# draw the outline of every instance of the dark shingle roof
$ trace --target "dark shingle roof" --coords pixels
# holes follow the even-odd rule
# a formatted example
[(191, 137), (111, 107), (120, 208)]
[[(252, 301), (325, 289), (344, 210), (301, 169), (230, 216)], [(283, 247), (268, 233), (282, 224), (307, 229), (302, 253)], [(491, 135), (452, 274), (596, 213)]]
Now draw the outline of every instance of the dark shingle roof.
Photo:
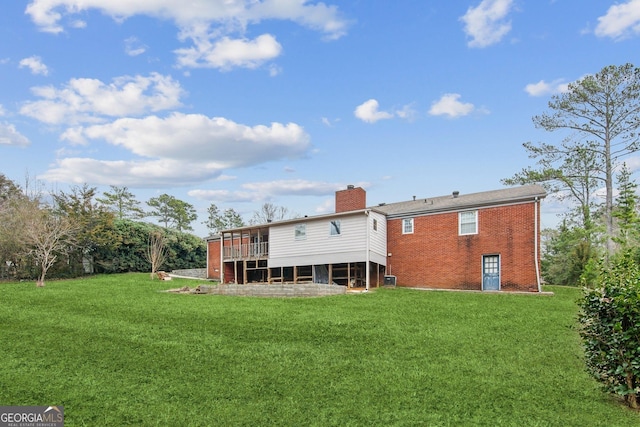
[(531, 201), (537, 198), (545, 198), (546, 192), (542, 186), (538, 185), (526, 185), (524, 186), (514, 187), (490, 191), (467, 194), (459, 194), (456, 198), (452, 194), (445, 196), (418, 199), (409, 201), (395, 203), (383, 204), (371, 207), (372, 210), (378, 211), (392, 218), (420, 214), (426, 214), (447, 211), (455, 211), (472, 208), (504, 204), (526, 201)]

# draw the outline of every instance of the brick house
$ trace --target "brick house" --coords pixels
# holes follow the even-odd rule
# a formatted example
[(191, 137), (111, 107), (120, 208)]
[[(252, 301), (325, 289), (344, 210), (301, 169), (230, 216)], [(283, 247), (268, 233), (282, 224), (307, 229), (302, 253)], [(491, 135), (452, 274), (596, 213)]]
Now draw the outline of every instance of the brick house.
[(336, 192), (336, 213), (294, 219), (224, 231), (219, 235), (208, 238), (208, 278), (235, 283), (333, 283), (349, 287), (373, 287), (393, 283), (398, 286), (452, 289), (524, 291), (540, 291), (539, 261), (540, 257), (540, 201), (547, 195), (541, 186), (531, 185), (464, 195), (456, 192), (449, 195), (367, 207), (365, 189), (352, 186)]

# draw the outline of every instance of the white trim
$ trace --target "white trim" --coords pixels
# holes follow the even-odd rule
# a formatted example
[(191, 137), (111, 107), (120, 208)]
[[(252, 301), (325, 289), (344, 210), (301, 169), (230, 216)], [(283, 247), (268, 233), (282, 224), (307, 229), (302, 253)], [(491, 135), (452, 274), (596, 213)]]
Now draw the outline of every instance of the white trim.
[[(414, 232), (415, 225), (414, 222), (414, 218), (403, 218), (401, 223), (402, 229), (402, 234), (413, 234)], [(406, 232), (405, 221), (410, 221), (411, 226), (411, 230)]]
[[(458, 212), (458, 233), (460, 236), (467, 235), (475, 235), (479, 233), (478, 214), (478, 209), (474, 210), (467, 210)], [(462, 214), (474, 213), (474, 220), (475, 228), (474, 232), (462, 232), (462, 224), (463, 226), (462, 218)], [(471, 221), (465, 223), (464, 225), (471, 224)]]

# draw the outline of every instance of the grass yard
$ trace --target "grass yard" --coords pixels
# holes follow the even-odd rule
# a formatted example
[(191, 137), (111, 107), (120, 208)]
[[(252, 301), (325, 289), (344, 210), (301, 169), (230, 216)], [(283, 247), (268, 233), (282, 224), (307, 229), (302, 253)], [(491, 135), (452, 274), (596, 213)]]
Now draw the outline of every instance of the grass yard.
[(297, 425), (340, 426), (409, 425), (456, 426), (640, 426), (640, 413), (629, 411), (613, 397), (603, 393), (584, 370), (580, 343), (575, 324), (577, 289), (553, 288), (555, 296), (438, 292), (383, 288), (369, 293), (306, 299), (269, 299), (200, 295), (177, 295), (158, 291), (199, 283), (185, 280), (151, 281), (145, 273), (48, 282), (46, 288), (36, 288), (34, 283), (0, 283), (0, 405), (64, 405), (67, 426), (232, 426)]

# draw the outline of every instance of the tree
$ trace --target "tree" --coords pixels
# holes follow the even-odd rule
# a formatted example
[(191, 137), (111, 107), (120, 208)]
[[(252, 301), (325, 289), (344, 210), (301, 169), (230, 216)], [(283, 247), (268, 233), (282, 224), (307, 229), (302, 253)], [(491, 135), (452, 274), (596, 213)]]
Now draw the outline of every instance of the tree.
[(165, 228), (169, 228), (169, 224), (178, 231), (193, 230), (190, 225), (197, 217), (195, 208), (190, 204), (167, 194), (163, 194), (155, 198), (151, 198), (147, 203), (150, 207), (155, 208), (148, 214), (158, 218)]
[(545, 282), (556, 285), (577, 286), (588, 267), (599, 255), (593, 240), (593, 235), (580, 226), (572, 225), (569, 220), (564, 219), (557, 230), (542, 230), (545, 236), (545, 245), (541, 263), (541, 271)]
[(151, 232), (149, 235), (146, 257), (151, 265), (151, 278), (153, 279), (155, 275), (166, 259), (167, 251), (167, 246), (165, 237), (163, 233), (157, 230)]
[(111, 187), (111, 192), (103, 192), (103, 198), (97, 198), (96, 200), (102, 204), (109, 211), (114, 212), (118, 219), (138, 219), (142, 218), (146, 215), (140, 206), (140, 202), (136, 200), (134, 194), (129, 191), (127, 187), (112, 186)]
[(234, 228), (243, 227), (245, 224), (241, 216), (232, 208), (225, 209), (223, 213), (221, 214), (218, 207), (212, 203), (207, 210), (209, 215), (207, 221), (203, 222), (212, 233), (216, 234), (222, 230)]
[(0, 173), (0, 208), (6, 201), (17, 198), (24, 196), (19, 186), (15, 184), (12, 180), (8, 179), (5, 175)]
[(263, 224), (275, 221), (278, 221), (290, 218), (294, 218), (298, 215), (291, 214), (287, 208), (283, 206), (277, 206), (271, 203), (267, 202), (261, 206), (260, 210), (254, 211), (253, 216), (249, 222), (249, 223), (253, 225), (258, 224)]
[(618, 194), (614, 208), (613, 213), (618, 231), (614, 241), (622, 246), (623, 250), (629, 247), (637, 246), (640, 241), (639, 237), (640, 217), (638, 214), (638, 208), (640, 205), (640, 198), (637, 193), (637, 184), (631, 180), (629, 170), (623, 162), (617, 181)]
[[(549, 183), (558, 180), (570, 188), (592, 189), (592, 183), (596, 181), (605, 188), (604, 218), (607, 239), (606, 244), (608, 255), (613, 252), (614, 225), (613, 220), (613, 171), (623, 157), (637, 151), (640, 147), (638, 132), (640, 125), (640, 69), (630, 64), (619, 66), (607, 66), (594, 75), (590, 75), (568, 85), (568, 89), (565, 93), (554, 95), (549, 103), (550, 112), (532, 118), (535, 126), (548, 131), (564, 130), (570, 132), (560, 144), (539, 144), (525, 143), (525, 147), (531, 158), (537, 159), (540, 170), (525, 170), (515, 177), (515, 181)], [(565, 166), (574, 164), (581, 167), (575, 169)], [(590, 206), (585, 200), (581, 200), (582, 206)], [(570, 174), (570, 170), (575, 170), (577, 175)], [(582, 186), (572, 184), (581, 182)]]
[(93, 256), (98, 247), (115, 245), (113, 229), (114, 214), (106, 210), (100, 205), (94, 202), (97, 189), (84, 184), (80, 186), (73, 186), (69, 192), (62, 191), (53, 195), (56, 212), (67, 217), (78, 226), (77, 239), (77, 247), (72, 256), (72, 268), (77, 268), (79, 272), (93, 272), (94, 261)]
[(24, 200), (19, 203), (15, 204), (13, 213), (18, 220), (14, 225), (19, 228), (20, 234), (24, 240), (27, 253), (33, 257), (40, 268), (40, 273), (36, 283), (39, 288), (44, 286), (47, 273), (54, 264), (60, 255), (65, 254), (74, 246), (77, 227), (73, 220), (46, 207), (42, 208), (37, 200)]
[(17, 204), (25, 202), (26, 198), (19, 186), (2, 174), (0, 174), (0, 265), (4, 271), (6, 269), (8, 275), (9, 271), (13, 271), (13, 275), (17, 273), (17, 268), (20, 256), (24, 251), (25, 242), (20, 232), (20, 227), (17, 226), (17, 222), (20, 218), (16, 214), (15, 208)]
[(178, 231), (173, 229), (165, 229), (158, 225), (145, 222), (124, 219), (114, 221), (114, 239), (115, 245), (111, 247), (100, 247), (95, 254), (95, 261), (97, 273), (149, 272), (151, 267), (147, 254), (149, 246), (149, 236), (155, 233), (161, 233), (165, 238), (167, 250), (165, 262), (160, 267), (168, 271), (179, 269), (202, 268), (206, 266), (206, 255), (207, 249), (205, 240), (192, 234)]

